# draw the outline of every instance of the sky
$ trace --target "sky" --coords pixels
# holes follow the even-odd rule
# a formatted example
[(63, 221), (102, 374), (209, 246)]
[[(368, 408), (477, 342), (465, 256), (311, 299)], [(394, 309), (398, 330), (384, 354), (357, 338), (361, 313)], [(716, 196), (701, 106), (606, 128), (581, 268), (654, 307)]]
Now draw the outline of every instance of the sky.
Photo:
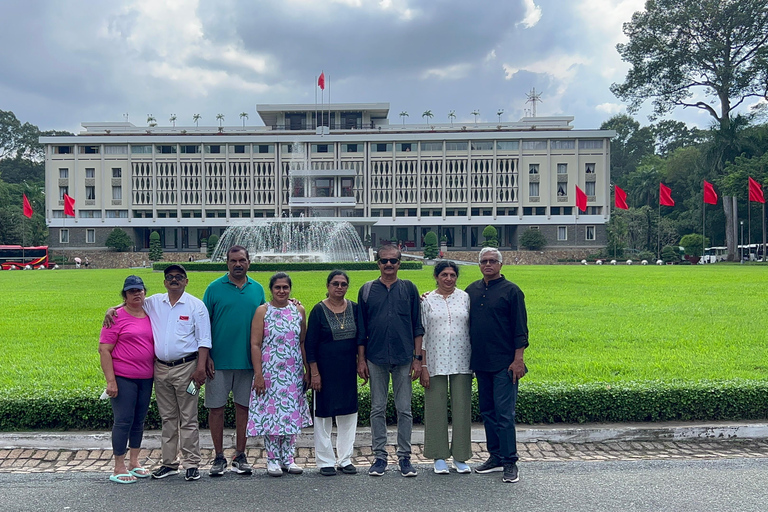
[[(216, 114), (224, 114), (224, 125), (242, 125), (240, 113), (246, 112), (248, 125), (261, 126), (256, 104), (315, 103), (317, 77), (323, 71), (326, 78), (325, 101), (336, 103), (390, 103), (390, 124), (401, 123), (400, 112), (408, 112), (405, 123), (423, 123), (422, 112), (432, 110), (432, 123), (449, 122), (448, 112), (455, 111), (455, 123), (474, 122), (473, 111), (479, 110), (478, 122), (497, 122), (500, 108), (502, 121), (518, 121), (531, 107), (526, 95), (534, 88), (542, 97), (536, 108), (538, 116), (572, 115), (574, 128), (598, 128), (602, 122), (625, 110), (623, 103), (609, 91), (610, 84), (623, 81), (628, 68), (616, 51), (616, 44), (625, 41), (621, 25), (645, 4), (641, 0), (299, 0), (28, 0), (0, 2), (0, 109), (13, 111), (22, 122), (29, 122), (44, 130), (81, 131), (80, 122), (130, 122), (143, 127), (151, 114), (159, 125), (170, 125), (170, 115), (177, 115), (176, 126), (192, 126), (195, 113), (201, 115), (200, 126), (217, 126)], [(695, 109), (677, 110), (669, 117), (705, 128), (711, 123), (708, 115)], [(650, 108), (648, 104), (635, 117), (645, 126)]]

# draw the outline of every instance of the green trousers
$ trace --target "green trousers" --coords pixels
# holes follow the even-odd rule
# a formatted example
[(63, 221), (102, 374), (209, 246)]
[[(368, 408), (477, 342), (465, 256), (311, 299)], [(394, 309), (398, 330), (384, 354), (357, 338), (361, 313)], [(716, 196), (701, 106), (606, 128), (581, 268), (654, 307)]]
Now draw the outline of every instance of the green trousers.
[[(425, 413), (424, 454), (426, 458), (437, 459), (446, 459), (450, 457), (457, 461), (463, 462), (468, 460), (472, 457), (471, 438), (471, 392), (472, 374), (454, 374), (449, 376), (445, 375), (438, 375), (430, 378), (430, 387), (424, 391)], [(448, 395), (449, 383), (450, 387), (451, 415), (452, 419), (452, 436), (449, 446), (448, 425)]]

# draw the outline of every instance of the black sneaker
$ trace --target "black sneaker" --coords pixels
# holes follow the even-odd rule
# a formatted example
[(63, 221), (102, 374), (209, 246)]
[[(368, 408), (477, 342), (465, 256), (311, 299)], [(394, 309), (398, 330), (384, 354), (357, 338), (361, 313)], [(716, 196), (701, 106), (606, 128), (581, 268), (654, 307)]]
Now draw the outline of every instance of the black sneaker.
[(335, 468), (331, 467), (324, 467), (320, 468), (320, 474), (323, 476), (336, 476), (336, 472)]
[(153, 479), (161, 479), (170, 476), (179, 474), (179, 470), (166, 466), (161, 466), (160, 468), (152, 472), (151, 475)]
[(374, 463), (370, 468), (368, 474), (372, 476), (382, 476), (386, 470), (387, 464), (386, 460), (377, 458)]
[(185, 476), (185, 480), (188, 481), (196, 480), (200, 479), (200, 474), (198, 468), (187, 468), (186, 471)]
[(222, 455), (217, 455), (215, 459), (209, 472), (209, 476), (213, 477), (222, 476), (226, 469), (227, 463), (226, 458)]
[(357, 468), (351, 463), (347, 465), (339, 468), (338, 469), (338, 470), (345, 474), (351, 475), (352, 474), (356, 474), (357, 472)]
[(503, 476), (502, 481), (506, 483), (514, 483), (519, 481), (518, 469), (515, 462), (510, 464), (503, 464)]
[(252, 465), (248, 464), (247, 459), (244, 453), (241, 453), (233, 459), (231, 463), (233, 471), (239, 474), (246, 475), (252, 475)]
[(412, 465), (409, 458), (403, 458), (399, 460), (400, 473), (404, 477), (413, 477), (417, 476), (417, 471)]
[(491, 455), (485, 462), (475, 468), (475, 473), (483, 474), (495, 472), (499, 472), (503, 471), (503, 466), (500, 460), (496, 456)]

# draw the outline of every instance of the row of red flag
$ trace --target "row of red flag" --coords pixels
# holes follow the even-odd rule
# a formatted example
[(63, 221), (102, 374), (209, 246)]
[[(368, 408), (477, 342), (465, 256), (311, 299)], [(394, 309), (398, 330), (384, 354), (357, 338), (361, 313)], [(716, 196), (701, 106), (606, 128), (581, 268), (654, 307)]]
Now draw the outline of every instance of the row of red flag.
[[(765, 196), (761, 185), (749, 176), (749, 201), (754, 202), (765, 203)], [(669, 187), (660, 182), (659, 187), (659, 204), (663, 206), (674, 206), (675, 202), (671, 196), (672, 192), (670, 187)], [(713, 185), (705, 180), (704, 183), (703, 199), (705, 204), (717, 204), (718, 196)], [(615, 185), (615, 207), (619, 209), (629, 209), (627, 202), (627, 193), (617, 185)], [(576, 185), (576, 205), (582, 212), (586, 211), (587, 195)]]
[[(64, 210), (65, 216), (70, 216), (75, 217), (75, 211), (74, 209), (75, 201), (72, 197), (65, 193), (63, 196), (64, 204)], [(23, 215), (28, 218), (32, 217), (34, 212), (26, 194), (23, 194)]]

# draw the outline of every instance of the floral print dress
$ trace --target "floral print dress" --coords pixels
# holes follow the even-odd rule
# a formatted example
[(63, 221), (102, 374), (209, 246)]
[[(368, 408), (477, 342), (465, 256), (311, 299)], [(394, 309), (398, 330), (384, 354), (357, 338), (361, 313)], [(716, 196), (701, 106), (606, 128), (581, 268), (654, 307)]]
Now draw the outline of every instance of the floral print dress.
[(302, 427), (312, 425), (312, 421), (303, 387), (304, 366), (300, 346), (301, 316), (296, 306), (292, 304), (282, 308), (277, 308), (268, 303), (264, 321), (264, 333), (262, 347), (262, 371), (266, 386), (266, 393), (261, 395), (251, 392), (247, 430), (248, 436), (267, 435), (287, 435), (299, 433)]

